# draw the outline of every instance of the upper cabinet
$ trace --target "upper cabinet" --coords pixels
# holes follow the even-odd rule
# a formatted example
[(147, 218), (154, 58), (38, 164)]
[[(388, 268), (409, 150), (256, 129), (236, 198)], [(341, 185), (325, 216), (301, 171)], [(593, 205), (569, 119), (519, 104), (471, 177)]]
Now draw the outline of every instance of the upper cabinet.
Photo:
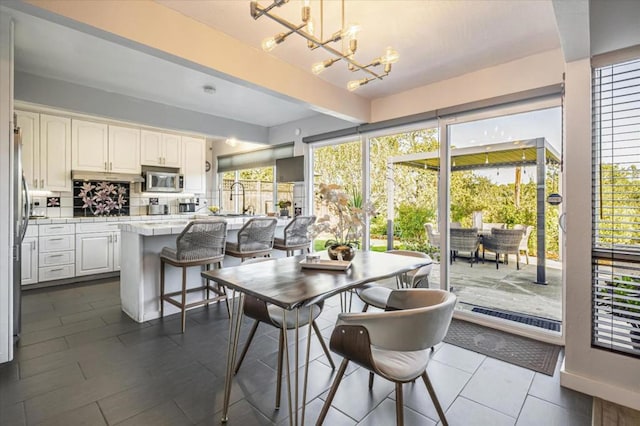
[(109, 172), (130, 173), (138, 174), (141, 172), (140, 161), (140, 129), (134, 128), (108, 125), (109, 141)]
[(140, 129), (110, 125), (74, 119), (72, 123), (72, 168), (76, 170), (104, 172), (140, 173)]
[(68, 118), (22, 111), (16, 111), (18, 125), (21, 129), (22, 139), (22, 162), (25, 178), (31, 189), (55, 191), (71, 191), (71, 181), (70, 177), (71, 165), (71, 122)]
[(141, 148), (140, 152), (142, 165), (161, 166), (181, 168), (181, 136), (170, 134), (147, 130), (141, 130)]
[(182, 136), (181, 140), (182, 148), (182, 173), (184, 176), (184, 192), (190, 193), (201, 194), (205, 193), (206, 188), (205, 155), (205, 140), (201, 138)]

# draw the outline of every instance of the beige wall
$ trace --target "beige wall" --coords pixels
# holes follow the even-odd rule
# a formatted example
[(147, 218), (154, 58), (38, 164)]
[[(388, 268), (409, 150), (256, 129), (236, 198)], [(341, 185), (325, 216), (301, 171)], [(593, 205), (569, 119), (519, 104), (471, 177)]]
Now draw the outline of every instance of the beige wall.
[(564, 62), (561, 51), (558, 49), (531, 56), (457, 77), (407, 91), (383, 98), (377, 99), (372, 102), (372, 121), (375, 122), (443, 108), (546, 86), (561, 83), (564, 70)]
[(565, 274), (566, 284), (566, 320), (565, 324), (566, 344), (566, 356), (560, 382), (565, 386), (636, 409), (640, 409), (640, 360), (596, 349), (591, 348), (591, 195), (591, 68), (589, 59), (566, 63), (565, 132), (565, 202), (567, 221)]

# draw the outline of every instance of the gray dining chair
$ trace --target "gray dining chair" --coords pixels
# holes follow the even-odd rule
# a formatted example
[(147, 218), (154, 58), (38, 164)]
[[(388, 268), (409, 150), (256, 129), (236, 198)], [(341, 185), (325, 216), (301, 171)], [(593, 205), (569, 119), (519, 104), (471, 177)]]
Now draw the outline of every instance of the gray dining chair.
[[(168, 302), (181, 310), (181, 332), (185, 333), (186, 317), (186, 310), (193, 307), (204, 305), (224, 299), (227, 304), (228, 314), (229, 308), (225, 287), (217, 283), (212, 283), (206, 279), (202, 285), (190, 288), (187, 287), (187, 268), (194, 266), (204, 266), (207, 271), (212, 266), (221, 268), (225, 253), (225, 244), (227, 228), (227, 223), (223, 220), (197, 220), (188, 223), (184, 229), (176, 238), (176, 248), (164, 247), (160, 254), (161, 269), (160, 274), (160, 317), (164, 316), (164, 302)], [(182, 275), (181, 290), (168, 293), (165, 293), (165, 264), (182, 268)], [(187, 302), (187, 294), (201, 291), (205, 293), (203, 299)], [(210, 297), (213, 292), (216, 297)]]
[[(286, 325), (283, 321), (283, 309), (277, 306), (268, 303), (248, 294), (246, 294), (244, 303), (243, 312), (245, 316), (254, 320), (252, 327), (243, 349), (234, 370), (234, 374), (237, 374), (248, 351), (260, 323), (263, 323), (279, 329), (277, 365), (276, 397), (275, 408), (278, 409), (280, 405), (282, 382), (284, 348), (284, 334), (285, 330), (291, 330), (296, 328), (296, 317), (292, 314), (286, 315)], [(299, 310), (298, 327), (302, 327), (308, 325), (309, 321), (332, 368), (335, 369), (335, 365), (333, 360), (318, 326), (316, 320), (321, 313), (325, 302), (321, 302)], [(267, 258), (249, 259), (246, 263), (255, 263), (274, 260)]]
[(434, 225), (431, 223), (425, 223), (424, 226), (427, 237), (428, 243), (432, 246), (439, 249), (440, 247), (440, 235), (439, 233), (435, 231)]
[[(403, 288), (415, 288), (420, 287), (429, 288), (428, 278), (433, 266), (431, 259), (427, 254), (421, 252), (405, 250), (391, 250), (386, 253), (415, 257), (427, 260), (429, 264), (400, 275), (396, 277), (396, 284), (398, 289)], [(376, 282), (368, 283), (356, 289), (356, 293), (364, 303), (363, 313), (367, 311), (369, 306), (373, 306), (384, 310), (388, 309), (388, 302), (393, 290), (386, 286)]]
[(470, 265), (473, 266), (474, 261), (477, 261), (479, 244), (478, 228), (450, 228), (450, 248), (451, 254), (450, 259), (450, 263), (454, 262), (459, 252), (470, 253)]
[(491, 251), (495, 253), (496, 263), (496, 269), (499, 269), (499, 264), (500, 256), (504, 254), (504, 261), (506, 265), (508, 262), (508, 254), (516, 254), (516, 261), (517, 269), (519, 270), (520, 259), (519, 258), (519, 248), (523, 237), (524, 231), (521, 229), (497, 229), (495, 228), (491, 230), (491, 235), (488, 235), (483, 238), (483, 262), (485, 258), (485, 251)]
[(240, 258), (243, 263), (248, 258), (271, 256), (270, 255), (273, 249), (275, 229), (277, 224), (277, 219), (269, 217), (258, 217), (249, 219), (237, 233), (237, 241), (226, 241), (226, 254), (230, 256)]
[[(429, 359), (429, 349), (442, 341), (448, 330), (451, 321), (456, 299), (454, 294), (442, 290), (432, 289), (401, 289), (392, 291), (388, 304), (396, 310), (381, 312), (349, 313), (339, 314), (330, 342), (331, 350), (344, 357), (323, 406), (316, 425), (322, 425), (340, 384), (348, 365), (351, 361), (386, 379), (395, 383), (396, 400), (396, 423), (403, 426), (403, 384), (422, 377), (442, 424), (448, 425), (445, 415), (426, 370)], [(370, 389), (373, 383), (370, 379), (369, 383)]]
[(274, 238), (274, 249), (279, 250), (286, 251), (287, 256), (293, 256), (296, 250), (300, 250), (303, 254), (305, 250), (308, 254), (310, 251), (311, 240), (309, 236), (309, 227), (313, 225), (316, 220), (316, 216), (313, 215), (309, 216), (298, 216), (291, 220), (284, 229), (283, 238), (277, 237)]

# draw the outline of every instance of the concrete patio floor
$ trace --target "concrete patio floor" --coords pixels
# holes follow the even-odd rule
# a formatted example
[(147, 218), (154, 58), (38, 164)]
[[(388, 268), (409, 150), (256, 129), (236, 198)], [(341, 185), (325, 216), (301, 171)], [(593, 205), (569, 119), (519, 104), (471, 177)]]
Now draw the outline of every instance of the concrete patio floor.
[[(536, 284), (536, 257), (530, 257), (530, 264), (521, 263), (520, 270), (516, 270), (516, 263), (513, 255), (507, 265), (501, 263), (497, 271), (493, 260), (487, 260), (484, 264), (480, 261), (471, 267), (466, 258), (458, 258), (450, 267), (450, 283), (452, 290), (459, 298), (458, 308), (471, 310), (475, 306), (491, 308), (525, 314), (557, 321), (562, 321), (562, 274), (561, 263), (547, 260), (546, 276), (548, 284), (544, 285)], [(439, 264), (435, 264), (429, 277), (430, 287), (438, 287), (440, 273)]]

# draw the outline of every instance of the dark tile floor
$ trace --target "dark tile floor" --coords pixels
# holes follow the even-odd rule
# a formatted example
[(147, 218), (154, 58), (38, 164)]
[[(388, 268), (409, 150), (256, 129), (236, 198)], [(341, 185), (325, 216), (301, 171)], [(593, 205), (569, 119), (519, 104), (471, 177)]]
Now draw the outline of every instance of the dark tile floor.
[[(186, 334), (182, 335), (178, 316), (137, 324), (120, 311), (118, 282), (111, 281), (24, 292), (23, 301), (23, 333), (14, 361), (0, 366), (0, 425), (145, 425), (220, 424), (228, 332), (228, 321), (224, 304), (189, 312)], [(550, 377), (442, 343), (434, 353), (428, 370), (451, 425), (591, 425), (591, 398), (560, 387), (558, 375)], [(288, 424), (287, 398), (283, 394), (281, 410), (274, 410), (276, 372), (277, 330), (261, 326), (241, 370), (233, 382), (229, 425), (253, 425)], [(373, 391), (367, 388), (368, 373), (352, 365), (347, 371), (325, 424), (330, 425), (387, 425), (395, 423), (394, 385), (377, 377)], [(312, 339), (306, 423), (314, 424), (333, 377), (333, 373), (317, 342)], [(437, 416), (422, 382), (405, 385), (405, 424), (410, 425), (436, 425)], [(330, 335), (340, 305), (337, 299), (328, 301), (318, 323), (326, 338)]]

